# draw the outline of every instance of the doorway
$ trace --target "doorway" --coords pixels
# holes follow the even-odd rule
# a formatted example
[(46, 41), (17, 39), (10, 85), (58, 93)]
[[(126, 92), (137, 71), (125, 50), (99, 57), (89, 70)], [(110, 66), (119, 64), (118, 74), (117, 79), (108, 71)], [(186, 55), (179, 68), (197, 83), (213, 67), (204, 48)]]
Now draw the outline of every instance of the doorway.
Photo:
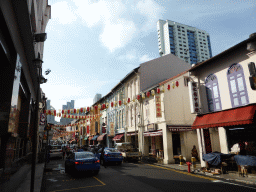
[(172, 133), (173, 148), (173, 153), (174, 157), (176, 155), (181, 155), (181, 149), (180, 138), (180, 134), (178, 133)]

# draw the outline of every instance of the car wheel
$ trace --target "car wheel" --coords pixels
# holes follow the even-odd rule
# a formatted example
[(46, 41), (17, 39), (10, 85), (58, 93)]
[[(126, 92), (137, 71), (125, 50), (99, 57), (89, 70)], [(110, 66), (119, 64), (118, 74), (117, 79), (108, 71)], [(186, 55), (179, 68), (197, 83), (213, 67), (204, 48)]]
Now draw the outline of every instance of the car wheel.
[(102, 159), (101, 158), (100, 163), (103, 167), (104, 164), (104, 160)]
[(97, 170), (93, 172), (95, 176), (96, 175), (98, 174), (100, 170)]

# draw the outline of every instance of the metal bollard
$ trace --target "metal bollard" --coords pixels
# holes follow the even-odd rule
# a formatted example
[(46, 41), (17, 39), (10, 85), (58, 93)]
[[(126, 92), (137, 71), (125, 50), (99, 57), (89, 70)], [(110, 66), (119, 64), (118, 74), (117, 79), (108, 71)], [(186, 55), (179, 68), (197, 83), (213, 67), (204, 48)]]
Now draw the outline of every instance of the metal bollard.
[(183, 156), (181, 155), (179, 155), (180, 162), (180, 166), (184, 165), (183, 164), (182, 160), (183, 158)]
[(192, 166), (193, 170), (193, 172), (196, 167), (196, 163), (194, 162), (196, 162), (196, 158), (195, 157), (191, 157)]

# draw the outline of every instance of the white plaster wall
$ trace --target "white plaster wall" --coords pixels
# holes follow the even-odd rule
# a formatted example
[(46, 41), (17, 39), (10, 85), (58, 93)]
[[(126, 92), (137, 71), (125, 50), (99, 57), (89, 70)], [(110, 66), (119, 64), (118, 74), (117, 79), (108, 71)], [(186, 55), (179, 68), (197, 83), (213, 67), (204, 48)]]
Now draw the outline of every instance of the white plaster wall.
[(208, 64), (199, 68), (194, 72), (191, 74), (199, 77), (201, 86), (200, 89), (200, 94), (202, 105), (203, 113), (207, 113), (208, 111), (208, 107), (206, 93), (204, 85), (204, 82), (207, 76), (211, 74), (215, 74), (217, 76), (219, 88), (220, 97), (221, 97), (222, 110), (228, 109), (232, 108), (227, 78), (227, 72), (230, 66), (235, 63), (239, 63), (242, 66), (244, 74), (247, 90), (249, 99), (249, 103), (255, 103), (256, 101), (256, 92), (254, 91), (250, 88), (249, 77), (250, 76), (248, 67), (248, 63), (253, 62), (255, 62), (256, 58), (256, 55), (252, 55), (251, 57), (247, 56), (247, 54), (246, 47), (242, 47), (244, 48), (239, 49), (232, 54), (229, 55), (224, 58), (219, 59), (216, 61)]

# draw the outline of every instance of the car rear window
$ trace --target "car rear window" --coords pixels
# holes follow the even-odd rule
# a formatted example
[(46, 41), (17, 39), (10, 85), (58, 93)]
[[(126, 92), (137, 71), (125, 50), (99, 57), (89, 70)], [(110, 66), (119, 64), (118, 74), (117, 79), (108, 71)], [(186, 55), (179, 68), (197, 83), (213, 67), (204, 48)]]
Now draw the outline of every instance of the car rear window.
[(90, 158), (95, 157), (93, 153), (76, 153), (76, 159), (85, 158)]
[(108, 148), (110, 149), (106, 149), (106, 151), (113, 152), (120, 152), (116, 149), (112, 149)]

